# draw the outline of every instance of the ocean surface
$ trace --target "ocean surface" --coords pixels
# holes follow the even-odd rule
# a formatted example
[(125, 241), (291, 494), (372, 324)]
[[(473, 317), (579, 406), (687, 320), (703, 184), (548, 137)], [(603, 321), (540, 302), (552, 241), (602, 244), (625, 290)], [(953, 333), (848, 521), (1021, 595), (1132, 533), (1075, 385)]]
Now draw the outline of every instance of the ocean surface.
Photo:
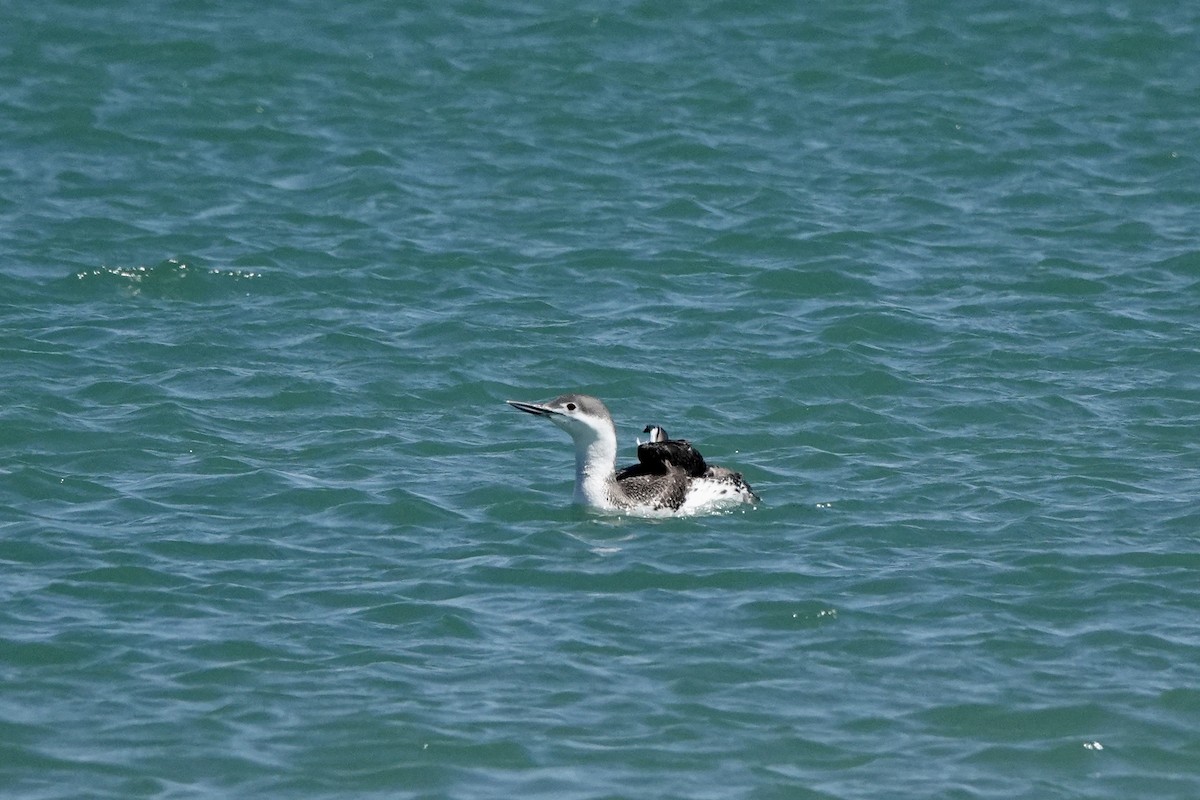
[[(997, 799), (1200, 798), (1200, 5), (1184, 2), (729, 2), (279, 2), (0, 0), (0, 797), (43, 800), (75, 798)], [(693, 441), (710, 460), (742, 471), (764, 502), (738, 512), (661, 521), (598, 515), (571, 505), (572, 451), (565, 434), (504, 404), (568, 391), (599, 395), (615, 415), (624, 464), (647, 422)]]

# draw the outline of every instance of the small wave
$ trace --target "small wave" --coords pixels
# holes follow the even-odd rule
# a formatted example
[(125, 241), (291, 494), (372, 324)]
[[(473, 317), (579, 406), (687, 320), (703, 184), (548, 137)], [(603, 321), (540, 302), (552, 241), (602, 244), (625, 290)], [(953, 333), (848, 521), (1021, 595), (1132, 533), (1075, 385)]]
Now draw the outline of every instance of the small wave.
[(151, 266), (115, 267), (106, 266), (75, 272), (73, 280), (89, 288), (112, 288), (131, 296), (144, 296), (178, 299), (198, 299), (248, 281), (261, 279), (264, 273), (234, 269), (223, 269), (198, 266), (173, 257)]

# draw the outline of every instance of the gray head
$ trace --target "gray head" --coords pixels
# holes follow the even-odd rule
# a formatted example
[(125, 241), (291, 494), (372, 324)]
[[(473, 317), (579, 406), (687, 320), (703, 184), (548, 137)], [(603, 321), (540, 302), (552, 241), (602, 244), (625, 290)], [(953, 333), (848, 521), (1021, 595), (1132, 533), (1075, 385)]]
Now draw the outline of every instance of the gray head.
[(588, 442), (603, 436), (614, 436), (614, 430), (612, 418), (603, 402), (592, 396), (580, 394), (566, 394), (548, 401), (537, 403), (510, 400), (505, 401), (517, 409), (534, 415), (546, 417), (557, 426), (569, 433), (576, 442)]

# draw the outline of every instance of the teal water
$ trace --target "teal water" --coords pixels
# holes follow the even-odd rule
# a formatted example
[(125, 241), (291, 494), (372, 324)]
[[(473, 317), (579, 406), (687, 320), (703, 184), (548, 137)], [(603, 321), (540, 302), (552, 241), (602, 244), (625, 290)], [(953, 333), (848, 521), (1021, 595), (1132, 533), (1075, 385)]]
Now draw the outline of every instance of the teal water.
[[(1188, 4), (1057, 0), (1034, 7), (976, 0), (942, 8), (902, 2), (619, 4), (484, 3), (224, 6), (202, 1), (0, 3), (0, 737), (0, 795), (17, 798), (1194, 798), (1200, 796), (1200, 82), (1200, 11)], [(600, 395), (614, 412), (627, 461), (642, 425), (656, 421), (744, 475), (765, 500), (750, 512), (664, 521), (600, 517), (571, 506), (571, 453), (565, 435), (504, 405), (573, 390)]]

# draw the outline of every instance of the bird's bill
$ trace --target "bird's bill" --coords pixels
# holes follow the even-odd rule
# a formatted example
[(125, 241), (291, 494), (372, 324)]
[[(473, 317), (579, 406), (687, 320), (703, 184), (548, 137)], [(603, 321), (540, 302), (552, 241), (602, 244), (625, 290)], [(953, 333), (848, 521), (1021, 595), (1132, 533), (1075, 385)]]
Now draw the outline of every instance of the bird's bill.
[(524, 402), (522, 401), (506, 400), (508, 404), (521, 411), (539, 416), (548, 416), (559, 413), (544, 404)]

